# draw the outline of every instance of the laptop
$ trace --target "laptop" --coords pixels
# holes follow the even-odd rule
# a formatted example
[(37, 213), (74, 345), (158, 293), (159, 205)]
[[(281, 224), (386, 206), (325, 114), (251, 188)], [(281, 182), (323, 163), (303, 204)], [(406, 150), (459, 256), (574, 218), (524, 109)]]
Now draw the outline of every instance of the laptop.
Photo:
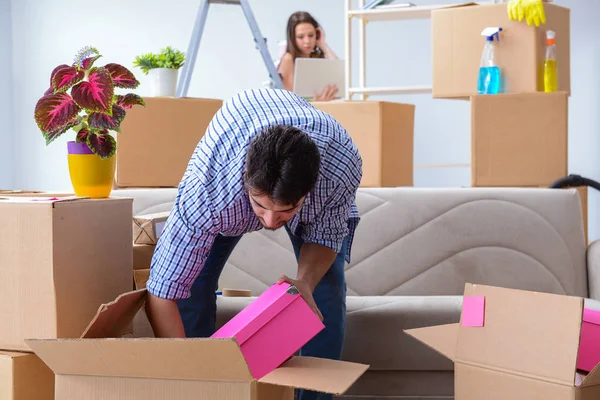
[(344, 60), (327, 59), (317, 58), (296, 58), (295, 63), (294, 83), (293, 87), (296, 94), (306, 99), (312, 99), (316, 93), (322, 93), (326, 85), (331, 84), (336, 85), (338, 90), (334, 98), (341, 98), (345, 97), (345, 64)]

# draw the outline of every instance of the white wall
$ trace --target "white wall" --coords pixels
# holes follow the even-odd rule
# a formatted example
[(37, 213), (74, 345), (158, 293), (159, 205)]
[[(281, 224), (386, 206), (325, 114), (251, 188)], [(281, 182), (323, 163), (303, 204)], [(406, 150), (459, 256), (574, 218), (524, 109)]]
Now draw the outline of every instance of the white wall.
[(12, 57), (11, 3), (10, 0), (0, 0), (0, 77), (4, 83), (0, 85), (0, 189), (11, 189), (13, 184), (13, 138), (14, 134), (12, 120), (12, 71), (13, 73)]
[[(70, 63), (75, 52), (83, 45), (97, 46), (105, 57), (97, 62), (118, 62), (131, 68), (135, 55), (170, 45), (186, 51), (200, 0), (180, 0), (169, 2), (162, 0), (104, 0), (101, 6), (70, 0), (59, 0), (60, 6), (44, 0), (12, 0), (12, 45), (14, 68), (13, 88), (14, 120), (15, 186), (45, 189), (70, 189), (65, 152), (66, 141), (72, 139), (72, 132), (46, 147), (33, 119), (34, 104), (47, 87), (50, 71), (60, 63)], [(600, 15), (600, 2), (578, 2), (555, 0), (557, 4), (571, 7), (572, 96), (570, 100), (569, 167), (571, 173), (578, 173), (600, 181), (600, 115), (594, 112), (600, 108), (600, 78), (594, 72), (600, 58), (600, 47), (596, 43), (600, 29), (593, 16)], [(215, 5), (211, 8), (188, 96), (226, 98), (243, 89), (259, 86), (268, 76), (241, 10), (234, 6)], [(367, 27), (367, 85), (431, 84), (430, 20), (370, 23)], [(415, 163), (470, 163), (469, 105), (466, 101), (432, 99), (430, 95), (371, 97), (416, 104)], [(327, 40), (340, 57), (344, 57), (344, 0), (250, 0), (254, 13), (273, 57), (277, 54), (276, 42), (285, 38), (285, 27), (288, 16), (299, 9), (311, 12), (325, 28)], [(471, 180), (468, 168), (415, 170), (415, 186), (468, 186)], [(600, 195), (590, 189), (590, 239), (600, 237)], [(146, 78), (139, 70), (133, 69), (142, 83), (137, 93), (147, 94)], [(415, 4), (455, 3), (455, 0), (413, 0)], [(357, 46), (354, 51), (354, 83), (357, 84)], [(358, 24), (354, 22), (354, 36), (356, 40)], [(65, 20), (64, 10), (69, 10)]]

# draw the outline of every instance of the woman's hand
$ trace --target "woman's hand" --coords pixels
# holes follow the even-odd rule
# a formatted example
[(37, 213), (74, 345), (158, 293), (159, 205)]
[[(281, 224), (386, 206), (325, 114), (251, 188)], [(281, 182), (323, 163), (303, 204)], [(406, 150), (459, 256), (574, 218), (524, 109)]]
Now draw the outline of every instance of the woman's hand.
[(319, 48), (323, 48), (327, 47), (326, 41), (325, 38), (325, 34), (324, 30), (320, 27), (319, 27), (316, 29), (317, 33), (317, 37), (316, 44)]
[(318, 28), (317, 29), (317, 34), (318, 38), (316, 41), (316, 46), (320, 48), (324, 54), (325, 58), (332, 59), (338, 59), (337, 55), (335, 53), (332, 49), (330, 49), (325, 39), (325, 34), (324, 30), (320, 27)]
[(321, 94), (315, 93), (315, 95), (313, 99), (313, 101), (330, 101), (336, 98), (335, 97), (335, 96), (338, 92), (339, 91), (336, 85), (327, 85)]

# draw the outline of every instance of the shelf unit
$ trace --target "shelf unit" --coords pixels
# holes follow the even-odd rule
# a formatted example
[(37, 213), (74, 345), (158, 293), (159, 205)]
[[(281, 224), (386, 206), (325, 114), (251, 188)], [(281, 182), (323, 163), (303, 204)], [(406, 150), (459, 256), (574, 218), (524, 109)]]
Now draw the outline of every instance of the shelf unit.
[[(366, 10), (361, 10), (365, 4), (365, 0), (359, 0), (358, 9), (352, 9), (352, 0), (346, 0), (345, 15), (345, 39), (346, 55), (345, 59), (346, 91), (346, 100), (351, 100), (354, 95), (358, 95), (361, 100), (365, 100), (369, 95), (378, 94), (415, 94), (432, 93), (431, 85), (402, 86), (380, 87), (370, 87), (366, 86), (366, 42), (365, 37), (367, 23), (371, 21), (384, 21), (418, 19), (427, 19), (431, 17), (431, 11), (438, 8), (447, 7), (447, 5), (432, 5), (401, 8), (377, 8)], [(359, 85), (352, 87), (352, 76), (352, 19), (359, 19), (359, 30), (358, 47), (359, 63), (358, 67), (359, 77)]]
[[(351, 100), (354, 95), (358, 95), (361, 100), (365, 100), (369, 95), (382, 94), (417, 94), (432, 93), (431, 85), (396, 86), (386, 87), (370, 87), (366, 85), (366, 26), (369, 21), (381, 21), (425, 19), (431, 18), (431, 12), (436, 9), (449, 7), (460, 4), (429, 5), (398, 8), (391, 7), (362, 10), (366, 0), (358, 0), (358, 9), (352, 9), (352, 0), (346, 0), (345, 11), (345, 48), (346, 52), (345, 63), (346, 94), (344, 100)], [(352, 19), (359, 19), (358, 52), (359, 64), (358, 64), (359, 86), (352, 86)], [(489, 3), (489, 0), (473, 2), (480, 4)], [(498, 0), (490, 0), (495, 3)]]
[[(448, 7), (459, 4), (429, 5), (399, 8), (390, 7), (365, 10), (361, 9), (365, 4), (365, 0), (358, 0), (358, 9), (352, 9), (352, 0), (346, 0), (345, 7), (345, 87), (346, 91), (345, 100), (352, 100), (354, 94), (361, 100), (365, 100), (371, 95), (414, 94), (421, 94), (432, 93), (431, 85), (392, 86), (386, 87), (370, 87), (366, 85), (366, 26), (368, 22), (381, 21), (425, 19), (431, 18), (431, 12), (436, 9)], [(358, 86), (352, 86), (352, 25), (353, 19), (359, 20), (358, 51), (358, 70), (359, 82)], [(470, 163), (445, 163), (440, 164), (415, 164), (414, 168), (424, 169), (435, 168), (445, 168), (449, 167), (458, 168), (471, 167)], [(489, 3), (484, 1), (474, 3)]]

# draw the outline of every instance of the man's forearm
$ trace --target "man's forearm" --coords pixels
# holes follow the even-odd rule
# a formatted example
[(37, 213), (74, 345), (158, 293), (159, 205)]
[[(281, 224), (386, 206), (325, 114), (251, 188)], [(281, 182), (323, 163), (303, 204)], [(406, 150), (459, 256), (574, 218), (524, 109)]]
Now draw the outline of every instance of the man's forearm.
[(163, 338), (185, 338), (185, 332), (179, 311), (176, 302), (177, 301), (160, 298), (148, 293), (147, 296), (147, 315), (152, 326), (156, 337)]
[(311, 243), (304, 243), (301, 248), (298, 267), (297, 279), (306, 282), (313, 291), (331, 266), (337, 255), (331, 248), (319, 244)]

